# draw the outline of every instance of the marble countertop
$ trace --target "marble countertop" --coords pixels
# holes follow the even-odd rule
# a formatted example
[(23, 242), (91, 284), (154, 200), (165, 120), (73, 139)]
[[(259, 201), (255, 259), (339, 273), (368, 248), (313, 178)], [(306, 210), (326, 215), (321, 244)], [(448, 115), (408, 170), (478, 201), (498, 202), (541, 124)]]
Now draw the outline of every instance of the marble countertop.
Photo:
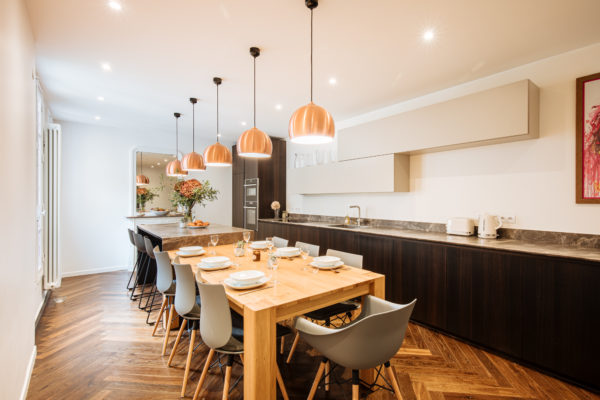
[(242, 232), (250, 230), (229, 226), (216, 224), (212, 224), (205, 228), (196, 229), (184, 228), (180, 228), (178, 223), (171, 223), (167, 224), (144, 224), (138, 225), (138, 227), (158, 238), (163, 239), (169, 239), (199, 236), (204, 236), (216, 234), (242, 233)]
[(171, 213), (169, 214), (160, 216), (156, 215), (144, 215), (128, 216), (125, 218), (130, 219), (139, 219), (158, 218), (170, 218), (183, 217), (183, 214), (175, 214)]
[(368, 226), (359, 228), (351, 228), (332, 227), (331, 224), (322, 222), (284, 222), (280, 220), (270, 219), (260, 219), (260, 221), (267, 222), (316, 227), (368, 234), (388, 236), (436, 242), (450, 244), (492, 249), (519, 252), (585, 260), (589, 261), (600, 262), (600, 249), (565, 246), (552, 244), (528, 242), (512, 239), (481, 239), (475, 236), (463, 236), (449, 235), (445, 233), (381, 227), (372, 227)]

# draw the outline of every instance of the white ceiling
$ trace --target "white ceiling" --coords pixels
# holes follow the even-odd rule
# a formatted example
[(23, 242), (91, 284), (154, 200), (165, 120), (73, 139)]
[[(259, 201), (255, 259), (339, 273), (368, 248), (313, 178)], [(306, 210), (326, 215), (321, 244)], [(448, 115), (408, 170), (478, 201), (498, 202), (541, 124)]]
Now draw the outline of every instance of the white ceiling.
[[(200, 98), (196, 109), (197, 135), (210, 138), (215, 136), (215, 88), (211, 77), (221, 76), (221, 129), (224, 139), (232, 141), (252, 124), (252, 59), (248, 52), (250, 46), (259, 46), (263, 52), (257, 60), (258, 98), (257, 127), (274, 136), (286, 136), (290, 114), (309, 100), (309, 13), (302, 0), (120, 0), (124, 8), (118, 13), (107, 6), (108, 0), (27, 0), (37, 44), (38, 68), (50, 107), (56, 119), (135, 129), (173, 131), (173, 111), (183, 112), (182, 129), (191, 129), (189, 96)], [(387, 0), (369, 1), (347, 0), (322, 0), (315, 12), (315, 102), (327, 108), (338, 121), (391, 104), (501, 71), (512, 67), (600, 41), (600, 0)], [(421, 37), (426, 29), (435, 29), (435, 39), (427, 44)], [(112, 72), (102, 71), (101, 62), (111, 63)], [(339, 82), (333, 87), (327, 82), (333, 76)]]

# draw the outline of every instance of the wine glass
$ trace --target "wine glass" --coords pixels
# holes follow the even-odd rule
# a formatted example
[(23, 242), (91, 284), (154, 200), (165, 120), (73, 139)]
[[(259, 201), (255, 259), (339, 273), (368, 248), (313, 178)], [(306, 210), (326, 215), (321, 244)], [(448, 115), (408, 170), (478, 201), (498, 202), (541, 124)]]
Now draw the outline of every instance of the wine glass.
[(251, 232), (249, 231), (244, 231), (243, 234), (243, 240), (245, 241), (246, 245), (246, 252), (249, 252), (250, 250), (248, 245), (251, 237)]
[[(300, 248), (300, 254), (303, 261), (306, 261), (308, 258), (309, 253), (307, 248), (301, 247)], [(303, 271), (307, 271), (308, 270), (307, 265), (305, 262), (303, 269)]]
[(273, 279), (273, 284), (276, 285), (280, 282), (277, 279), (277, 272), (279, 264), (279, 259), (274, 253), (270, 252), (269, 251), (267, 266), (268, 269), (273, 271), (272, 276), (274, 280)]
[(216, 246), (218, 242), (219, 238), (219, 236), (217, 235), (211, 235), (210, 237), (210, 241), (213, 247), (212, 254), (212, 255), (216, 255)]
[(270, 253), (272, 250), (274, 245), (273, 241), (273, 237), (266, 237), (267, 246)]

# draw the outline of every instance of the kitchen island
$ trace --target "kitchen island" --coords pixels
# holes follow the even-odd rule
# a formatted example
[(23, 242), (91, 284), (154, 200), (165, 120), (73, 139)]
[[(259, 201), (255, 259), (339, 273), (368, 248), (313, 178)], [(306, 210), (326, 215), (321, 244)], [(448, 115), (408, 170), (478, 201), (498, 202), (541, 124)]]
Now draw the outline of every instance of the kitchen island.
[(212, 224), (205, 228), (192, 229), (190, 228), (180, 228), (178, 223), (171, 223), (167, 224), (142, 224), (137, 226), (138, 231), (142, 234), (150, 237), (154, 245), (159, 245), (163, 251), (177, 249), (183, 246), (210, 246), (210, 235), (219, 235), (219, 245), (226, 244), (231, 244), (238, 241), (243, 240), (243, 232), (251, 232), (251, 239), (252, 241), (254, 231), (246, 229), (223, 225), (216, 224)]

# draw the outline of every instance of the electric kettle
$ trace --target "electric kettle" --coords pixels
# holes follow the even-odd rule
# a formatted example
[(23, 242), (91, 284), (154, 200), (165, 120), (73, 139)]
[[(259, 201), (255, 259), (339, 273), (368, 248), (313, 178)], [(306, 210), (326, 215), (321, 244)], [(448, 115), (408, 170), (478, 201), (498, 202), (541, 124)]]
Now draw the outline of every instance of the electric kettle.
[(502, 226), (502, 222), (498, 216), (485, 214), (479, 216), (478, 235), (481, 238), (497, 238), (498, 234), (497, 235), (497, 230)]

